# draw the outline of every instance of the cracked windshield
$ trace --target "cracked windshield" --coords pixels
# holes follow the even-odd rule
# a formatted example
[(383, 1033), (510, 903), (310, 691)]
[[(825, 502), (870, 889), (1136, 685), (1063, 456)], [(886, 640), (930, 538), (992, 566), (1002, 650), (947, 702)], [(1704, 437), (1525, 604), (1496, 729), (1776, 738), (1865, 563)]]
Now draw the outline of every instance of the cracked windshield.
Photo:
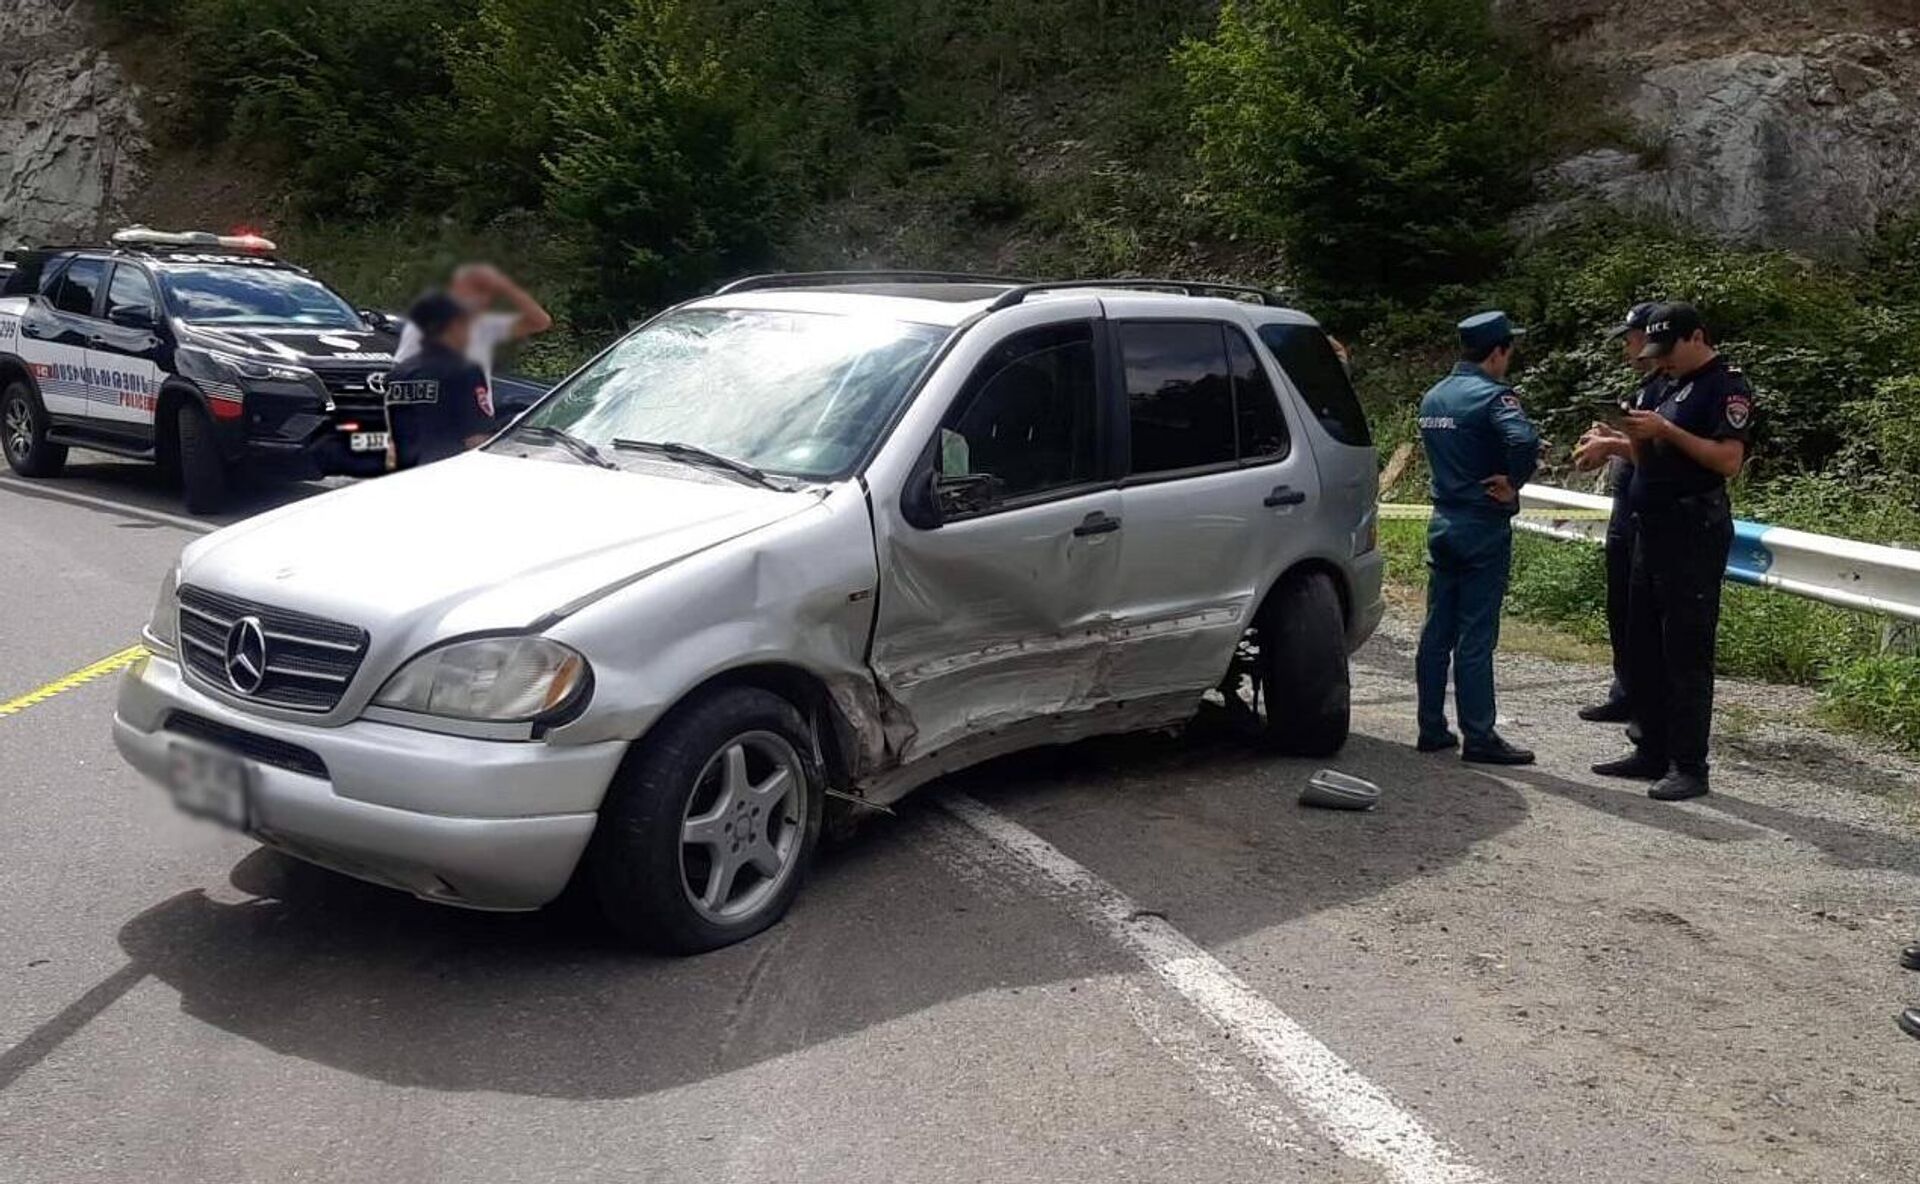
[(767, 311), (706, 309), (669, 314), (597, 359), (558, 396), (529, 417), (529, 425), (560, 429), (606, 450), (616, 440), (687, 445), (776, 473), (811, 479), (831, 479), (852, 467), (876, 438), (945, 334), (943, 329), (876, 318)]

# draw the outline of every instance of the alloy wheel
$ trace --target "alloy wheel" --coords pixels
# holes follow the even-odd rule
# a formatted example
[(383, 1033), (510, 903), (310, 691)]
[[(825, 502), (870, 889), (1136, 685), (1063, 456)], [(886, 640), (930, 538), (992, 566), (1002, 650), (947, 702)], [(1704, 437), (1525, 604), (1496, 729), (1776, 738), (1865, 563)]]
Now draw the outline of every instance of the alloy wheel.
[(24, 459), (32, 450), (34, 430), (31, 411), (23, 399), (16, 398), (7, 402), (4, 420), (4, 435), (8, 452), (14, 459)]
[(772, 732), (757, 731), (741, 734), (722, 746), (702, 769), (688, 803), (681, 827), (680, 868), (683, 889), (694, 910), (711, 923), (738, 924), (776, 897), (797, 867), (807, 824), (808, 799), (805, 766), (789, 741)]

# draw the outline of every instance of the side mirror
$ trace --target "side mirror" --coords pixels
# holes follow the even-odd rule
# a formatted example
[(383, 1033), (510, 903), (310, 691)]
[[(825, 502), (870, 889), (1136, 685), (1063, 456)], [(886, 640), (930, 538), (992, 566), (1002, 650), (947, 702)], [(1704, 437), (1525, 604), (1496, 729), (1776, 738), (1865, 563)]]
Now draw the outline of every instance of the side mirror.
[(121, 327), (151, 331), (157, 327), (157, 321), (153, 311), (149, 308), (140, 306), (121, 306), (113, 309), (108, 313), (110, 322)]
[(956, 477), (936, 476), (934, 480), (934, 499), (936, 508), (943, 521), (985, 511), (991, 505), (998, 480), (989, 474), (979, 473)]

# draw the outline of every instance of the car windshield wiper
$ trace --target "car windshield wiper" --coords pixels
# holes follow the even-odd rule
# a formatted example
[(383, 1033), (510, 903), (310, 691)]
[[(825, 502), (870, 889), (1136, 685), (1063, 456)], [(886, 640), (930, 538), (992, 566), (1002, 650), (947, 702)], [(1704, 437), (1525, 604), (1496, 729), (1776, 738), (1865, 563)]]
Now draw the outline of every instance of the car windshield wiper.
[(541, 441), (558, 445), (578, 459), (595, 466), (610, 469), (619, 469), (618, 465), (606, 457), (591, 443), (559, 428), (541, 424), (520, 423), (513, 426), (509, 431), (509, 435), (530, 435)]
[(696, 446), (678, 442), (657, 442), (626, 439), (615, 439), (612, 446), (617, 450), (656, 453), (678, 460), (728, 472), (769, 489), (786, 492), (786, 487), (752, 465)]

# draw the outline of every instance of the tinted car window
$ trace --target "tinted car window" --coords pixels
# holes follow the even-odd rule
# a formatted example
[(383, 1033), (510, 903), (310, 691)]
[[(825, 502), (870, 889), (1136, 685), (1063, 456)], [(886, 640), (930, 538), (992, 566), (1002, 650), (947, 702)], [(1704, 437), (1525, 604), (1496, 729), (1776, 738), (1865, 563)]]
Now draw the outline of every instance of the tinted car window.
[(118, 311), (129, 309), (143, 310), (151, 314), (157, 312), (157, 303), (152, 284), (144, 272), (138, 268), (127, 264), (119, 264), (115, 269), (109, 286), (105, 315), (110, 318)]
[(1365, 416), (1346, 370), (1321, 329), (1315, 326), (1292, 324), (1270, 324), (1261, 326), (1258, 334), (1301, 394), (1320, 425), (1338, 442), (1365, 447), (1372, 442)]
[(1217, 324), (1136, 322), (1117, 325), (1129, 410), (1133, 474), (1166, 472), (1233, 462), (1236, 458), (1232, 387), (1222, 327)]
[(1233, 378), (1233, 393), (1237, 426), (1238, 454), (1242, 461), (1271, 460), (1286, 456), (1290, 444), (1275, 390), (1251, 343), (1238, 329), (1227, 328), (1226, 333), (1229, 357)]
[(962, 409), (942, 433), (940, 467), (944, 477), (975, 475), (993, 478), (989, 496), (997, 501), (1080, 484), (1097, 476), (1097, 392), (1092, 326), (1083, 322), (1042, 328), (1016, 334), (998, 346), (975, 370), (955, 405)]
[(54, 305), (62, 311), (82, 315), (92, 315), (96, 296), (104, 276), (106, 265), (104, 259), (76, 258), (65, 269), (53, 291), (52, 298)]

